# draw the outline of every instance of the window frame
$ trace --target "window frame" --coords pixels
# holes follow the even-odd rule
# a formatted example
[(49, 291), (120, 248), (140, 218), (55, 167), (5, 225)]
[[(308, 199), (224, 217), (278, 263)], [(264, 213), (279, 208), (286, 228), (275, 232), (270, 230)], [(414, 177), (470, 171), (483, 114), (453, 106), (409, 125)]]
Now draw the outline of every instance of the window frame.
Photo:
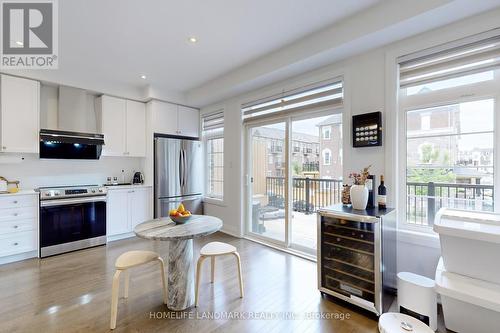
[[(322, 161), (323, 166), (331, 166), (332, 164), (332, 152), (330, 148), (324, 148), (321, 153)], [(325, 160), (326, 153), (328, 153), (329, 159), (329, 163), (325, 163), (326, 159)]]
[[(325, 125), (321, 127), (322, 135), (322, 139), (325, 140), (331, 140), (332, 134), (332, 126), (330, 125)], [(328, 133), (328, 135), (326, 138), (325, 133)]]
[(400, 142), (405, 142), (399, 146), (398, 163), (398, 187), (397, 192), (402, 200), (398, 200), (398, 210), (401, 223), (398, 223), (398, 228), (404, 230), (423, 233), (435, 234), (431, 226), (423, 226), (410, 223), (406, 220), (407, 185), (407, 127), (406, 129), (408, 112), (422, 109), (475, 101), (487, 99), (494, 99), (494, 113), (493, 136), (494, 144), (493, 151), (494, 157), (493, 162), (494, 208), (494, 212), (500, 212), (500, 172), (499, 174), (500, 165), (500, 69), (494, 69), (494, 79), (487, 81), (427, 92), (420, 94), (406, 96), (403, 88), (398, 87), (398, 107), (397, 112), (398, 130), (398, 137)]
[[(200, 127), (203, 156), (202, 157), (204, 165), (204, 173), (203, 185), (204, 189), (203, 198), (204, 202), (205, 202), (217, 205), (224, 205), (225, 181), (225, 152), (226, 148), (225, 141), (225, 133), (224, 129), (225, 125), (225, 110), (223, 106), (218, 106), (200, 114)], [(209, 194), (210, 184), (209, 185), (210, 175), (209, 159), (208, 148), (208, 140), (222, 139), (222, 191), (222, 196), (214, 196)], [(204, 129), (204, 117), (210, 117), (219, 113), (222, 113), (222, 123), (216, 128), (208, 129)]]
[[(219, 134), (204, 136), (203, 140), (205, 149), (204, 156), (206, 168), (205, 183), (206, 190), (204, 196), (207, 199), (211, 200), (224, 201), (224, 173), (225, 169), (224, 162), (224, 153), (225, 149), (224, 148), (225, 142), (224, 135), (223, 131)], [(209, 156), (208, 145), (210, 140), (217, 140), (222, 138), (222, 144), (223, 148), (222, 153), (223, 158), (222, 171), (222, 195), (213, 195), (209, 191), (210, 187), (210, 169)]]

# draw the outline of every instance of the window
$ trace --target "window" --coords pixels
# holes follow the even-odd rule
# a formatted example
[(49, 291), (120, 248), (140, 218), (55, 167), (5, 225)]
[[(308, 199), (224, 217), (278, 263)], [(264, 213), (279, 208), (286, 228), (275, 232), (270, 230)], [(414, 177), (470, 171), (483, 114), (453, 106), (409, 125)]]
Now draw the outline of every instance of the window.
[(206, 177), (206, 191), (205, 196), (210, 198), (223, 199), (224, 175), (224, 114), (223, 110), (219, 110), (219, 111), (202, 116), (202, 124), (203, 132), (202, 134), (205, 146), (207, 172)]
[(500, 37), (494, 36), (483, 40), (473, 35), (475, 41), (470, 43), (464, 42), (460, 47), (456, 47), (458, 40), (450, 50), (440, 45), (435, 53), (428, 49), (426, 55), (417, 55), (414, 61), (409, 55), (400, 61), (400, 122), (406, 141), (403, 165), (405, 165), (406, 181), (404, 188), (407, 200), (401, 202), (400, 209), (405, 212), (408, 227), (432, 227), (437, 211), (442, 207), (470, 210), (494, 211), (494, 189), (497, 181), (494, 176), (494, 168), (497, 158), (494, 154), (496, 124), (495, 109), (499, 102), (500, 81), (499, 58)]
[(322, 82), (292, 91), (285, 92), (277, 96), (273, 96), (257, 101), (246, 104), (242, 106), (243, 121), (247, 121), (265, 118), (270, 116), (289, 115), (306, 111), (319, 111), (341, 107), (343, 103), (343, 82), (338, 80), (327, 82)]
[(331, 138), (331, 126), (323, 126), (322, 129), (322, 138), (325, 140), (330, 140)]
[(323, 149), (322, 153), (323, 161), (323, 165), (331, 165), (331, 161), (332, 157), (331, 154), (331, 150), (327, 148), (325, 149)]

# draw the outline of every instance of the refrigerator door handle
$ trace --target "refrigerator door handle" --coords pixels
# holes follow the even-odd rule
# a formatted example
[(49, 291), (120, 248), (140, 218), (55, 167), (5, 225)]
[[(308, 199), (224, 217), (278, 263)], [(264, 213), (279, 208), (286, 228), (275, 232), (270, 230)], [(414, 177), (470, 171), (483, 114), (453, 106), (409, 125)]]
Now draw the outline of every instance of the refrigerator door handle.
[(183, 171), (183, 163), (182, 150), (180, 150), (179, 153), (179, 184), (182, 189), (182, 185), (183, 177), (182, 179)]
[(187, 186), (186, 185), (187, 181), (187, 156), (185, 148), (183, 151), (184, 159), (183, 170), (184, 168), (183, 187)]
[(181, 178), (181, 189), (184, 189), (185, 183), (185, 167), (186, 169), (185, 160), (185, 153), (184, 149), (181, 149), (181, 157), (182, 171), (180, 176)]

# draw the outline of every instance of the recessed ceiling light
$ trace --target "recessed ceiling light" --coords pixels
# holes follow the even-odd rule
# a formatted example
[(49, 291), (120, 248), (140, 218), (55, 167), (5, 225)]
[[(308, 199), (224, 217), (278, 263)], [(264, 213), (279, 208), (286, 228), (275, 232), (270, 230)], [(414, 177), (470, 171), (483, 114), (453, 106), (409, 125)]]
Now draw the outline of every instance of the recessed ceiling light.
[(141, 75), (140, 78), (144, 80), (148, 77), (145, 75)]
[(15, 43), (20, 46), (23, 46), (24, 45), (23, 42), (19, 41), (16, 41)]
[(188, 38), (189, 42), (194, 43), (195, 43), (199, 40), (195, 37), (193, 36)]

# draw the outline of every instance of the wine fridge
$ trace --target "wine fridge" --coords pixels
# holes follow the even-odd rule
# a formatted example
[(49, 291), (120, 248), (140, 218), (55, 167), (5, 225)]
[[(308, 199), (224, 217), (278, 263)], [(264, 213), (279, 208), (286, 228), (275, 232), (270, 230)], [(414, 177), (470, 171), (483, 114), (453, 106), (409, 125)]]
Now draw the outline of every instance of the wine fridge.
[(333, 296), (356, 305), (380, 315), (388, 310), (394, 298), (396, 283), (396, 212), (392, 209), (385, 209), (371, 208), (362, 211), (354, 210), (350, 206), (336, 205), (318, 210), (318, 251), (317, 255), (318, 263), (318, 287), (321, 293)]

